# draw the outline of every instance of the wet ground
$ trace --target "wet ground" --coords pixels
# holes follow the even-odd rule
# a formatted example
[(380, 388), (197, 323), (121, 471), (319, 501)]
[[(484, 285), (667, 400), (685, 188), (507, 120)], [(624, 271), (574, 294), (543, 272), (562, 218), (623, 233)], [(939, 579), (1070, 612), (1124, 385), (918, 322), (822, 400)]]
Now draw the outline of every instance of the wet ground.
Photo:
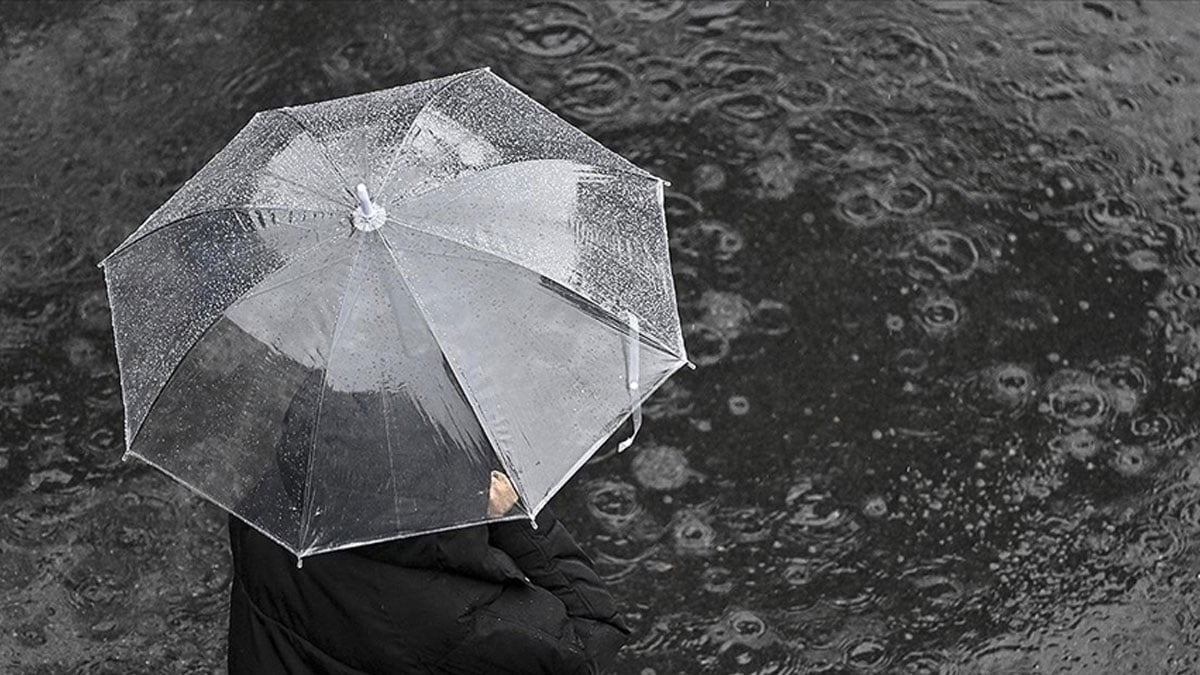
[(261, 109), (366, 91), (486, 65), (646, 169), (673, 181), (667, 199), (676, 280), (694, 372), (683, 371), (653, 398), (639, 442), (622, 456), (599, 455), (554, 502), (611, 583), (637, 631), (614, 672), (637, 675), (692, 673), (1188, 673), (1200, 671), (1200, 81), (1200, 7), (1188, 3), (1008, 2), (797, 3), (610, 0), (606, 2), (349, 4), (225, 3), (12, 4), (0, 9), (0, 672), (11, 673), (189, 673), (221, 670), (229, 567), (222, 514), (145, 466), (121, 463), (121, 400), (99, 260)]

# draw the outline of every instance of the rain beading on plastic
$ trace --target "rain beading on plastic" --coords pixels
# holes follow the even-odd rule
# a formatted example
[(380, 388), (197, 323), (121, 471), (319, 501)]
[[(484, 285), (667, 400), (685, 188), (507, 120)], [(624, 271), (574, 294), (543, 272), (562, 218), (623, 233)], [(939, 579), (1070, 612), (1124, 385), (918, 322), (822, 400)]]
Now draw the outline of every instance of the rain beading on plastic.
[[(484, 521), (491, 470), (508, 472), (522, 500), (510, 517), (534, 515), (646, 396), (686, 362), (667, 252), (661, 182), (598, 144), (491, 73), (481, 70), (378, 92), (257, 114), (240, 134), (104, 261), (126, 405), (126, 448), (302, 555)], [(359, 184), (386, 215), (376, 230), (353, 222)]]

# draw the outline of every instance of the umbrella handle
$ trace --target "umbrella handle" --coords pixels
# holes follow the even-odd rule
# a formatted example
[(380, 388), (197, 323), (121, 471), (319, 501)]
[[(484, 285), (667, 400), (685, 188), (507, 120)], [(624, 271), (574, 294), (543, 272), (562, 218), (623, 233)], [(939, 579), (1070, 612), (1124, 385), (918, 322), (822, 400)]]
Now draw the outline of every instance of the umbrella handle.
[(640, 322), (637, 316), (631, 312), (628, 315), (629, 334), (628, 332), (625, 345), (626, 365), (626, 382), (630, 397), (631, 414), (633, 426), (630, 436), (619, 443), (617, 451), (622, 452), (630, 446), (640, 429), (642, 420), (641, 406), (639, 402), (640, 394), (639, 376), (640, 372), (640, 343), (639, 336)]

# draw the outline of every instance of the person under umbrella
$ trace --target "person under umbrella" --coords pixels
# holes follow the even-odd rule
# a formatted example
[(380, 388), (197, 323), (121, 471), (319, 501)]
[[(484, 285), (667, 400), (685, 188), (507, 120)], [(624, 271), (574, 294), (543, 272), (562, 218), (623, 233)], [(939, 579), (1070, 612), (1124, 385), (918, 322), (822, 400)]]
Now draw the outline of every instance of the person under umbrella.
[(236, 573), (230, 655), (233, 672), (594, 672), (628, 632), (588, 561), (544, 507), (627, 418), (637, 434), (642, 401), (687, 363), (668, 256), (662, 181), (605, 148), (485, 69), (365, 94), (258, 113), (223, 150), (102, 262), (109, 294), (125, 411), (126, 450), (229, 512)]
[[(525, 520), (498, 522), (311, 556), (299, 567), (293, 554), (235, 516), (228, 517), (234, 572), (230, 606), (228, 666), (231, 675), (274, 673), (344, 675), (367, 673), (450, 673), (576, 674), (597, 673), (613, 659), (630, 632), (590, 561), (554, 514), (543, 508), (534, 530)], [(362, 423), (371, 411), (370, 396), (329, 390), (321, 394), (321, 371), (312, 371), (287, 410), (277, 451), (278, 471), (269, 471), (247, 501), (287, 499), (300, 509), (304, 488), (303, 462), (295, 459), (309, 448), (318, 399), (325, 446), (347, 454), (379, 442), (376, 426)], [(505, 474), (492, 468), (488, 488), (452, 497), (495, 519), (509, 512), (519, 499)], [(364, 472), (356, 481), (368, 487), (372, 479)], [(420, 490), (420, 481), (414, 480), (406, 490)], [(449, 484), (435, 487), (436, 491), (454, 490)], [(252, 510), (260, 507), (249, 502), (242, 507)]]

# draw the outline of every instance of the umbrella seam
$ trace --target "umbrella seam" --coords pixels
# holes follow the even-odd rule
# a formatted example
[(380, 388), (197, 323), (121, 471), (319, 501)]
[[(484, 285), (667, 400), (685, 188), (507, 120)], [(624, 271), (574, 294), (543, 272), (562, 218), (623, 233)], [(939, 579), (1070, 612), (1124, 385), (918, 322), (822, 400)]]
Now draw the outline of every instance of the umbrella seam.
[(666, 182), (634, 164), (624, 157), (606, 146), (546, 106), (504, 79), (492, 73), (490, 69), (486, 71), (494, 76), (496, 80), (513, 91), (526, 98), (536, 106), (552, 116), (557, 120), (585, 138), (592, 144), (601, 149), (601, 151), (634, 168), (637, 171), (624, 170), (637, 175), (642, 175), (660, 182)]
[[(301, 213), (342, 217), (334, 211), (319, 211), (311, 209), (302, 209), (279, 206), (229, 206), (218, 208), (201, 210), (178, 217), (130, 241), (124, 242), (96, 265), (102, 267), (110, 260), (126, 252), (149, 237), (185, 222), (201, 216), (226, 212), (242, 215), (247, 215), (253, 211), (281, 211), (291, 213)], [(276, 223), (275, 225), (287, 227), (295, 227), (312, 231), (311, 228), (302, 228), (286, 223)]]
[(381, 403), (387, 453), (393, 498), (393, 508), (397, 524), (401, 521), (399, 498), (396, 473), (394, 463), (392, 442), (390, 434), (389, 413), (389, 404), (388, 397), (385, 391), (386, 383), (381, 376), (379, 384), (379, 393)]
[(323, 200), (335, 205), (340, 205), (337, 199), (317, 192), (314, 188), (310, 187), (286, 177), (274, 171), (267, 169), (264, 173), (285, 183), (298, 188), (312, 196)]
[(380, 174), (379, 190), (381, 191), (380, 199), (384, 199), (387, 195), (382, 192), (394, 170), (397, 163), (407, 149), (417, 121), (430, 105), (451, 87), (458, 82), (474, 74), (487, 71), (486, 67), (462, 73), (448, 82), (431, 95), (429, 99), (424, 102), (412, 117), (404, 136), (398, 144), (394, 155), (389, 161), (385, 171)]
[(220, 502), (213, 496), (199, 489), (190, 482), (156, 462), (138, 453), (132, 451), (128, 453), (167, 476), (229, 514), (234, 516), (282, 547), (294, 554), (299, 554), (297, 550), (257, 524), (250, 521), (236, 512), (230, 507)]
[[(407, 200), (423, 196), (444, 188), (461, 178), (468, 176), (476, 176), (495, 169), (517, 166), (528, 163), (550, 161), (574, 161), (569, 159), (550, 157), (539, 157), (513, 160), (481, 168), (458, 173), (431, 184), (427, 189), (409, 194), (394, 200), (395, 204), (401, 204)], [(640, 173), (617, 167), (603, 167), (588, 163), (579, 163), (612, 178), (617, 178), (626, 175), (645, 179), (662, 184), (667, 183), (663, 179), (644, 173)]]
[[(595, 299), (552, 278), (528, 267), (520, 262), (499, 254), (473, 247), (445, 236), (410, 225), (388, 216), (385, 221), (414, 232), (447, 242), (456, 246), (478, 252), (484, 256), (489, 256), (495, 260), (465, 256), (458, 256), (425, 252), (418, 252), (425, 255), (452, 257), (494, 265), (500, 263), (507, 263), (527, 272), (549, 280), (605, 315), (609, 319), (618, 324), (624, 325), (622, 319)], [(675, 354), (673, 350), (656, 337), (640, 330), (639, 341), (644, 337), (646, 344), (676, 358), (685, 358), (681, 355)], [(635, 271), (641, 280), (645, 281), (649, 278), (639, 272)], [(383, 235), (389, 246), (391, 242)]]
[[(235, 305), (248, 295), (244, 293), (236, 298), (226, 307), (219, 312), (180, 356), (171, 372), (145, 408), (145, 414), (138, 424), (138, 429), (126, 440), (127, 451), (132, 452), (133, 443), (140, 434), (155, 405), (175, 378), (180, 369), (179, 367), (195, 348), (219, 322), (234, 305)], [(328, 240), (317, 243), (285, 261), (270, 274), (274, 274), (299, 259), (311, 253)], [(166, 356), (157, 363), (160, 365), (165, 362)], [(118, 366), (120, 366), (120, 350), (118, 350)], [(114, 322), (114, 344), (116, 341), (115, 323)], [(122, 387), (123, 393), (123, 403), (125, 402), (124, 387)], [(125, 411), (128, 415), (128, 404)]]
[[(350, 258), (350, 254), (337, 258), (317, 267), (308, 270), (298, 275), (277, 282), (269, 286), (255, 290), (249, 291), (238, 297), (225, 311), (231, 309), (242, 301), (255, 297), (317, 274), (336, 264), (343, 262)], [(280, 272), (286, 267), (296, 262), (314, 251), (329, 240), (325, 240), (305, 250), (295, 257), (291, 259), (274, 272)]]
[(351, 184), (346, 177), (338, 163), (333, 158), (330, 154), (328, 146), (323, 142), (321, 138), (310, 129), (308, 125), (292, 114), (285, 108), (280, 108), (273, 111), (278, 113), (295, 123), (303, 132), (311, 138), (316, 146), (320, 148), (322, 156), (337, 175), (342, 181), (345, 189), (350, 190)]
[(302, 498), (302, 520), (299, 547), (305, 547), (312, 519), (311, 499), (312, 480), (313, 472), (312, 461), (318, 436), (321, 412), (324, 401), (330, 364), (333, 359), (339, 337), (344, 327), (343, 318), (347, 293), (354, 281), (365, 240), (359, 242), (359, 244), (344, 287), (339, 300), (339, 307), (324, 371), (322, 374), (321, 387), (314, 415), (313, 435), (306, 464), (308, 472), (305, 481), (305, 488)]
[(429, 315), (419, 297), (404, 278), (403, 269), (392, 248), (391, 242), (381, 234), (380, 238), (398, 271), (398, 279), (413, 301), (423, 322), (435, 340), (450, 372), (461, 389), (466, 400), (491, 446), (495, 456), (500, 462), (513, 483), (519, 497), (522, 493), (519, 479), (488, 425), (476, 397), (454, 363), (441, 345), (443, 344), (429, 319)]
[(397, 535), (388, 535), (372, 539), (303, 550), (299, 555), (304, 556), (317, 555), (391, 541), (467, 528), (482, 525), (521, 520), (528, 520), (528, 516), (523, 514), (515, 514), (496, 517), (489, 517), (441, 527), (414, 531)]
[[(458, 382), (496, 453), (515, 484), (519, 481), (492, 434), (473, 390), (443, 348), (442, 353), (453, 375)], [(536, 518), (537, 513), (549, 500), (586, 462), (620, 426), (628, 415), (620, 415), (616, 423), (605, 429), (598, 442), (593, 445), (561, 480), (553, 486), (546, 496), (535, 506), (526, 502), (526, 507), (532, 509), (530, 516)], [(654, 343), (646, 342), (646, 346), (676, 359), (674, 367), (668, 370), (664, 374), (653, 386), (642, 389), (637, 400), (639, 406), (668, 379), (670, 375), (685, 365), (687, 360)], [(400, 274), (400, 279), (414, 300), (427, 326), (440, 345), (442, 341), (437, 336), (420, 299)], [(392, 250), (392, 245), (386, 236), (380, 235), (398, 268), (400, 264)], [(516, 432), (520, 434), (527, 444), (532, 447), (522, 429), (517, 428)], [(516, 263), (509, 263), (531, 274), (537, 274)], [(597, 308), (603, 311), (606, 318), (613, 318), (604, 308)], [(645, 334), (639, 332), (639, 343)], [(569, 288), (563, 287), (568, 292), (574, 294)], [(525, 491), (518, 489), (519, 495)], [(483, 261), (492, 264), (496, 263), (491, 261)], [(586, 301), (591, 302), (586, 298), (580, 297)]]
[[(623, 424), (630, 415), (622, 414), (617, 419), (616, 424), (611, 424), (604, 429), (599, 438), (588, 451), (583, 454), (580, 458), (547, 493), (534, 508), (533, 512), (534, 518), (576, 473), (577, 474), (582, 468)], [(643, 388), (636, 404), (641, 405), (677, 371), (687, 364), (687, 360), (680, 360), (669, 369), (664, 372), (653, 386)]]

